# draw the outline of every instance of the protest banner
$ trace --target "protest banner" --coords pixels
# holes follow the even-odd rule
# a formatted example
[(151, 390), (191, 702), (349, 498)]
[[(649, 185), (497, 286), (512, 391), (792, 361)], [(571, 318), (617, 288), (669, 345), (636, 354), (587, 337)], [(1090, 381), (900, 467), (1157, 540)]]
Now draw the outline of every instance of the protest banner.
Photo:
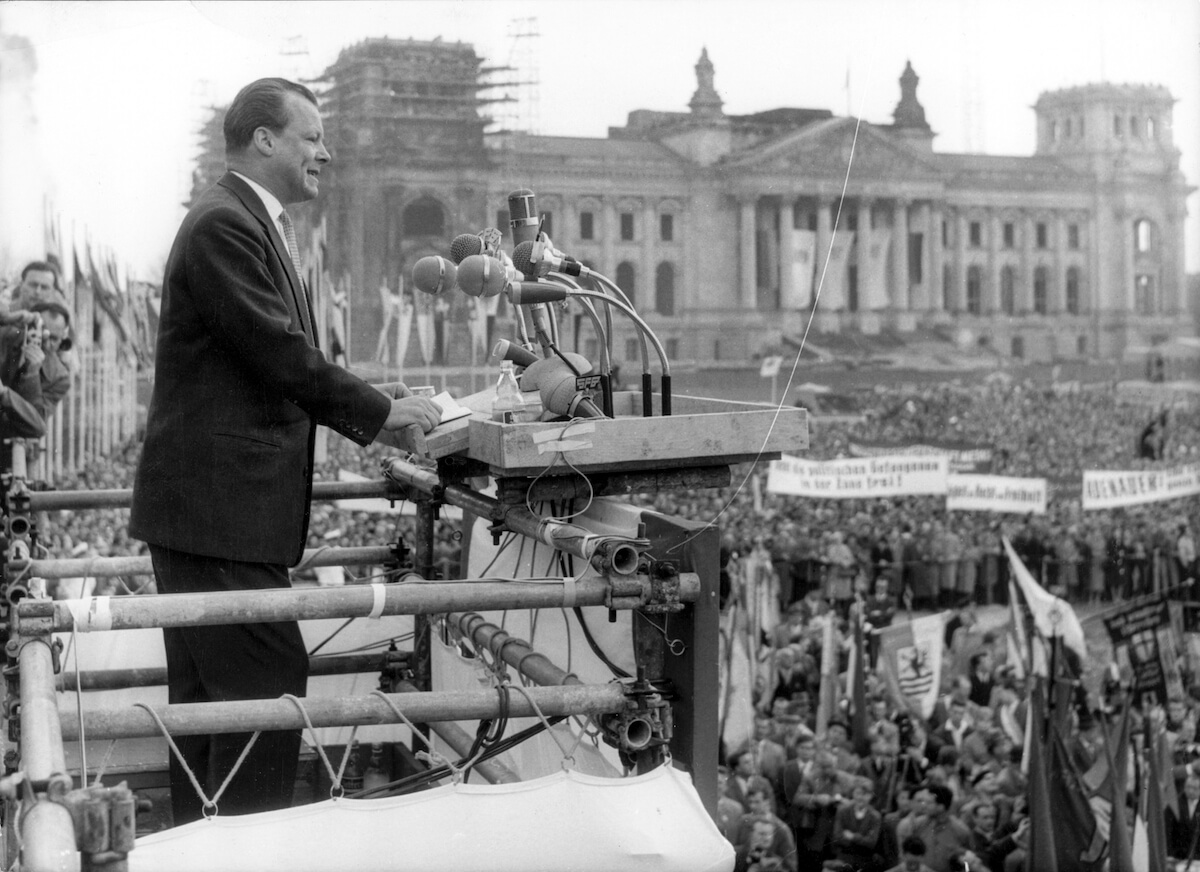
[(852, 439), (848, 446), (849, 453), (856, 457), (899, 455), (911, 456), (944, 455), (949, 458), (950, 473), (988, 473), (992, 471), (994, 451), (990, 445), (964, 440), (923, 440), (917, 441)]
[(839, 499), (884, 497), (902, 495), (939, 495), (947, 492), (948, 460), (945, 456), (896, 456), (850, 459), (816, 462), (785, 455), (779, 460), (770, 462), (766, 489), (771, 493)]
[(949, 476), (946, 506), (947, 511), (983, 511), (1026, 515), (1033, 514), (1041, 515), (1046, 513), (1048, 496), (1047, 480), (1039, 478), (1020, 478), (986, 475), (962, 474)]
[(1115, 508), (1171, 500), (1200, 494), (1200, 463), (1166, 469), (1125, 471), (1087, 471), (1083, 472), (1082, 507), (1084, 511)]

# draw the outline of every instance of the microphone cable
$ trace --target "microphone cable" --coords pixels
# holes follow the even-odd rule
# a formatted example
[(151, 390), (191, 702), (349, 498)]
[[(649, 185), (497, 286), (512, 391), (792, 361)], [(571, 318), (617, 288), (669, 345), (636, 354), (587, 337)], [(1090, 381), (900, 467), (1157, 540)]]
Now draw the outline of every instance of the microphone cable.
[[(718, 521), (732, 506), (735, 500), (755, 473), (755, 469), (781, 413), (796, 372), (813, 323), (830, 264), (848, 188), (862, 121), (862, 96), (856, 116), (853, 134), (841, 191), (838, 200), (828, 247), (806, 324), (785, 385), (773, 417), (754, 460), (749, 462), (746, 473), (720, 509), (704, 526), (666, 550), (671, 554), (687, 545), (705, 531), (716, 526)], [(867, 81), (871, 81), (872, 61), (868, 67)]]

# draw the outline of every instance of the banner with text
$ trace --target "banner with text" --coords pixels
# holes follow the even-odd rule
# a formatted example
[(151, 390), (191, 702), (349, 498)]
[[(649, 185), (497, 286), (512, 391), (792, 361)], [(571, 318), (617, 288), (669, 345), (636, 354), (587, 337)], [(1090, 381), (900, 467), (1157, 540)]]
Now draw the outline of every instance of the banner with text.
[(984, 475), (967, 474), (949, 476), (946, 506), (947, 511), (986, 511), (1000, 513), (1027, 514), (1045, 514), (1047, 507), (1047, 480), (1039, 478), (1021, 478)]
[(1085, 471), (1083, 475), (1082, 510), (1097, 510), (1171, 500), (1200, 494), (1200, 463), (1167, 469), (1131, 471)]
[(992, 446), (961, 440), (926, 440), (919, 442), (910, 442), (895, 440), (850, 440), (849, 451), (853, 456), (864, 457), (894, 455), (947, 455), (950, 459), (950, 471), (956, 473), (987, 473), (992, 471), (993, 451)]
[(838, 499), (883, 497), (902, 495), (938, 495), (947, 493), (948, 461), (947, 456), (894, 456), (847, 459), (817, 462), (784, 455), (781, 459), (770, 463), (766, 487), (770, 493)]
[(1116, 614), (1103, 620), (1112, 644), (1114, 659), (1121, 671), (1124, 681), (1131, 685), (1134, 692), (1136, 705), (1141, 706), (1143, 699), (1153, 704), (1163, 705), (1168, 698), (1183, 696), (1182, 680), (1177, 667), (1177, 646), (1166, 599), (1160, 598), (1133, 604), (1124, 608)]

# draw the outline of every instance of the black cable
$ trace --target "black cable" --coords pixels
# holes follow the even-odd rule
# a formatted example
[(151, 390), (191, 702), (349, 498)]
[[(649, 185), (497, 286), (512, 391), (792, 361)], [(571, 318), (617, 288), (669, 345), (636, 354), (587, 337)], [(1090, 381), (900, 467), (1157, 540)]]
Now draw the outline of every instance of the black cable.
[(629, 673), (614, 663), (600, 647), (592, 635), (580, 607), (576, 606), (572, 609), (581, 626), (585, 638), (594, 654), (619, 678), (632, 678)]
[[(451, 775), (451, 765), (443, 764), (370, 789), (358, 791), (352, 794), (346, 794), (351, 798), (365, 798), (379, 794), (400, 795)], [(507, 751), (524, 741), (547, 729), (546, 722), (540, 722), (515, 734), (484, 751), (475, 765)], [(548, 723), (552, 726), (567, 720), (566, 716), (555, 716), (548, 718)], [(459, 767), (466, 763), (470, 758), (459, 758), (453, 766)]]

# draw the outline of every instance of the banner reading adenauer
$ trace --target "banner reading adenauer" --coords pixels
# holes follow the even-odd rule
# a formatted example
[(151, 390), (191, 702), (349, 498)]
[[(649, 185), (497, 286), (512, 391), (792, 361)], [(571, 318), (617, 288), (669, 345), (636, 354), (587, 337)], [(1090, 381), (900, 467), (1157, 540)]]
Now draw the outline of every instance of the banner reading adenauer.
[(948, 458), (944, 456), (897, 456), (845, 459), (816, 462), (785, 455), (779, 460), (770, 462), (766, 488), (772, 493), (839, 499), (895, 496), (900, 495), (939, 495), (947, 492)]
[(1082, 510), (1104, 509), (1170, 500), (1200, 494), (1200, 463), (1166, 469), (1131, 471), (1085, 471), (1083, 475)]
[(949, 476), (946, 505), (947, 511), (984, 511), (1021, 514), (1045, 514), (1047, 503), (1047, 481), (1040, 478), (1020, 478), (984, 475), (965, 474)]

